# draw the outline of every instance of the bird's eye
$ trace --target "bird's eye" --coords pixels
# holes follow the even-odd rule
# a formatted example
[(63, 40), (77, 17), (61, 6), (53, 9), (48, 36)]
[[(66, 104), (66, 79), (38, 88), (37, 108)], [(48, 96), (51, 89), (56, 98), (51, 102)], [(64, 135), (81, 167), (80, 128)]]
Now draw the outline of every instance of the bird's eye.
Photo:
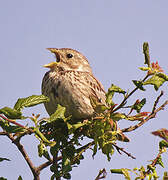
[(73, 56), (73, 55), (69, 53), (65, 56), (67, 56), (67, 58), (72, 58)]

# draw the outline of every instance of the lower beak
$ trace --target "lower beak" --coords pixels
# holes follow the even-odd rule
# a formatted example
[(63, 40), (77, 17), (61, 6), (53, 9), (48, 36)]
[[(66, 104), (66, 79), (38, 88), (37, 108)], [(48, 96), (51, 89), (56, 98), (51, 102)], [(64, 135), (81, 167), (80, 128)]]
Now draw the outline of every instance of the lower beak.
[(51, 62), (51, 63), (43, 65), (43, 67), (50, 68), (50, 69), (55, 67), (60, 63), (58, 62)]

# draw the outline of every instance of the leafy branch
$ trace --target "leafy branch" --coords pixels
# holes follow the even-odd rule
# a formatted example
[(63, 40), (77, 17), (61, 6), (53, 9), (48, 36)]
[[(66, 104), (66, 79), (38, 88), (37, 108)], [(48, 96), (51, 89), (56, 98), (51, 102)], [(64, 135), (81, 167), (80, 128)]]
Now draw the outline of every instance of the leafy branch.
[[(168, 80), (168, 76), (164, 74), (162, 69), (158, 63), (150, 62), (149, 48), (148, 43), (144, 43), (143, 48), (145, 62), (144, 64), (148, 66), (138, 68), (142, 71), (147, 72), (142, 80), (133, 80), (135, 87), (130, 93), (113, 84), (111, 86), (106, 94), (106, 104), (102, 104), (92, 97), (90, 97), (90, 101), (95, 111), (95, 116), (89, 119), (75, 123), (70, 117), (66, 117), (65, 114), (66, 109), (59, 104), (56, 111), (48, 118), (39, 119), (40, 115), (32, 114), (31, 118), (23, 115), (22, 110), (39, 104), (48, 102), (49, 98), (42, 95), (34, 95), (24, 98), (19, 98), (13, 108), (7, 107), (0, 108), (0, 126), (2, 130), (0, 133), (1, 136), (7, 136), (13, 144), (15, 144), (29, 166), (35, 180), (40, 180), (40, 172), (44, 169), (50, 166), (50, 170), (52, 173), (51, 180), (59, 180), (62, 178), (67, 179), (71, 179), (71, 172), (74, 167), (79, 166), (80, 162), (84, 159), (84, 154), (88, 149), (92, 150), (92, 156), (94, 157), (98, 151), (102, 151), (102, 154), (106, 155), (108, 161), (110, 161), (113, 154), (116, 150), (119, 154), (123, 153), (135, 160), (133, 155), (125, 150), (124, 148), (117, 145), (117, 141), (129, 142), (130, 140), (124, 133), (133, 131), (140, 127), (149, 120), (156, 117), (156, 115), (159, 111), (163, 110), (168, 103), (168, 100), (158, 107), (157, 107), (161, 98), (164, 95), (163, 90), (157, 97), (150, 112), (142, 111), (147, 102), (147, 98), (139, 99), (135, 99), (134, 104), (129, 104), (129, 98), (139, 90), (144, 92), (147, 85), (152, 85), (156, 91)], [(164, 139), (160, 145), (160, 149), (156, 158), (148, 165), (146, 171), (144, 167), (133, 170), (129, 170), (125, 168), (121, 169), (114, 169), (110, 171), (114, 173), (124, 174), (125, 178), (130, 179), (129, 171), (134, 172), (138, 177), (142, 179), (146, 177), (156, 177), (155, 165), (162, 164), (160, 159), (162, 154), (168, 146), (167, 144), (168, 130), (163, 129), (152, 133)], [(32, 134), (39, 140), (38, 149), (38, 156), (46, 159), (44, 163), (36, 167), (31, 160), (20, 140), (25, 136)], [(118, 121), (122, 121), (123, 119), (129, 121), (137, 121), (136, 125), (121, 129), (118, 125)], [(101, 169), (95, 179), (96, 180), (106, 178), (107, 173), (105, 169)], [(122, 94), (123, 98), (120, 103), (113, 102), (113, 98), (116, 93)], [(25, 119), (30, 119), (34, 126), (24, 125)], [(90, 141), (86, 144), (83, 143), (83, 139), (87, 139)], [(9, 160), (6, 158), (0, 158), (0, 161)], [(137, 170), (142, 174), (138, 176)], [(128, 111), (127, 113), (123, 112), (123, 109)]]

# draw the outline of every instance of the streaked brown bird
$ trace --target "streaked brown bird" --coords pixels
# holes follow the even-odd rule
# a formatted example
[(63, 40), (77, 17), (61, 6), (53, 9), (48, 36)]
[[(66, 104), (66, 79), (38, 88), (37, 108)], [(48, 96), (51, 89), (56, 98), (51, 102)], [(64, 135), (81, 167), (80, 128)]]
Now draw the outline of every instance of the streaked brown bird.
[(105, 104), (105, 93), (104, 89), (102, 85), (94, 76), (91, 68), (88, 61), (85, 56), (84, 56), (79, 52), (75, 50), (67, 48), (63, 48), (59, 49), (55, 48), (48, 48), (51, 52), (55, 54), (57, 60), (43, 66), (50, 69), (44, 76), (42, 83), (42, 94), (49, 97), (50, 101), (47, 103), (45, 103), (45, 107), (49, 115), (53, 114), (56, 110), (58, 104), (62, 105), (62, 106), (66, 107), (66, 116), (72, 115), (72, 119), (78, 121), (92, 117), (94, 114), (94, 110), (90, 102), (90, 97), (92, 97), (103, 104)]

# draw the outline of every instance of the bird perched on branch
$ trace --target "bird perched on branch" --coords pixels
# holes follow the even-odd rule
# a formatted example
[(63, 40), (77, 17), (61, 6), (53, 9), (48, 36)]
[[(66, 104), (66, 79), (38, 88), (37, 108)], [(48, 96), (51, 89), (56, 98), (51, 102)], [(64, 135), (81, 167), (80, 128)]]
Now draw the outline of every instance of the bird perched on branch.
[(63, 48), (59, 49), (55, 48), (48, 48), (48, 50), (55, 54), (56, 61), (43, 66), (50, 69), (44, 76), (42, 83), (42, 94), (51, 98), (49, 102), (45, 103), (45, 107), (49, 115), (53, 114), (56, 110), (58, 104), (62, 105), (62, 106), (66, 107), (66, 114), (67, 116), (71, 115), (74, 120), (78, 121), (92, 117), (94, 114), (94, 110), (92, 106), (90, 101), (90, 97), (94, 97), (99, 103), (105, 104), (106, 97), (104, 89), (102, 85), (94, 76), (91, 68), (88, 61), (85, 56), (84, 56), (79, 52), (75, 50), (67, 48)]

